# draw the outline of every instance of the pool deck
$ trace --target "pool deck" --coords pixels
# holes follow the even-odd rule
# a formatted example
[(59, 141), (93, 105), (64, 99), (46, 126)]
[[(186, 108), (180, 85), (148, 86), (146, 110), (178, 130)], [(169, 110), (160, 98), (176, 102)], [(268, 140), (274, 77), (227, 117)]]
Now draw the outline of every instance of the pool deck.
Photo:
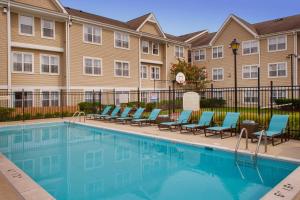
[[(162, 131), (158, 130), (157, 126), (142, 126), (144, 127), (126, 125), (107, 122), (90, 120), (88, 120), (84, 123), (86, 124), (99, 127), (105, 127), (110, 129), (114, 129), (124, 131), (129, 133), (140, 134), (158, 138), (169, 139), (178, 142), (182, 142), (197, 145), (204, 145), (229, 150), (234, 150), (236, 145), (237, 139), (236, 137), (232, 137), (224, 139), (221, 139), (220, 136), (205, 137), (204, 134), (196, 135), (189, 133), (180, 134), (179, 131), (174, 132), (166, 131)], [(300, 161), (300, 141), (296, 140), (290, 140), (287, 142), (283, 143), (276, 146), (268, 145), (268, 150), (265, 154), (263, 144), (260, 149), (260, 154), (265, 156), (272, 157), (294, 161)], [(0, 175), (0, 196), (5, 193), (7, 200), (16, 199), (21, 199), (16, 191), (8, 182), (9, 181)], [(31, 120), (24, 122), (1, 122), (0, 126), (15, 125), (38, 123), (49, 122), (56, 122), (67, 121), (68, 117), (63, 119), (51, 119), (35, 120)], [(254, 153), (256, 148), (257, 143), (251, 143), (249, 139), (249, 149), (245, 151), (245, 140), (242, 140), (240, 146), (240, 150), (247, 152)], [(295, 194), (299, 193), (296, 198), (294, 194), (294, 199), (300, 199), (300, 194), (298, 188), (297, 191), (293, 190)], [(278, 192), (278, 187), (282, 187), (281, 182), (277, 187), (273, 189), (271, 193), (272, 193), (274, 189)], [(297, 180), (300, 180), (300, 173), (297, 172), (295, 175), (297, 176)], [(293, 198), (279, 198), (282, 199), (291, 199)], [(297, 171), (300, 171), (299, 167)], [(283, 189), (283, 194), (285, 191)], [(290, 195), (285, 195), (287, 197)]]

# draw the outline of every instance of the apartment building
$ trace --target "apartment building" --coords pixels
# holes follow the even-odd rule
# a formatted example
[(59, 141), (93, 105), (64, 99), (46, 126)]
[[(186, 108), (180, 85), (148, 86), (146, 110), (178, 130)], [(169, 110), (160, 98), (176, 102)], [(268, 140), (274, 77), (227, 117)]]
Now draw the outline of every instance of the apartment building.
[[(299, 42), (300, 16), (294, 16), (256, 24), (251, 24), (236, 16), (232, 15), (226, 20), (218, 32), (210, 33), (205, 30), (178, 36), (165, 33), (153, 13), (149, 13), (126, 22), (116, 20), (74, 9), (65, 7), (57, 0), (0, 0), (0, 21), (1, 25), (0, 34), (0, 91), (10, 91), (14, 94), (12, 99), (2, 99), (1, 101), (16, 107), (21, 105), (22, 92), (23, 88), (26, 99), (25, 106), (55, 106), (59, 104), (59, 91), (76, 92), (85, 92), (83, 99), (87, 101), (91, 100), (92, 91), (110, 91), (114, 89), (117, 95), (116, 100), (119, 104), (119, 95), (127, 93), (138, 88), (142, 91), (167, 89), (170, 83), (170, 67), (172, 63), (176, 63), (178, 58), (188, 60), (188, 55), (191, 51), (191, 62), (199, 66), (203, 66), (207, 68), (208, 79), (212, 80), (216, 87), (233, 87), (233, 58), (231, 50), (227, 47), (234, 37), (241, 42), (238, 58), (238, 80), (239, 86), (256, 86), (257, 68), (260, 67), (262, 85), (268, 85), (270, 80), (279, 85), (287, 85), (291, 83), (290, 59), (285, 58), (289, 54), (298, 55)], [(294, 85), (298, 84), (300, 75), (298, 58), (293, 58)], [(141, 98), (149, 102), (155, 95), (145, 91)], [(33, 96), (33, 92), (38, 92), (42, 94)]]

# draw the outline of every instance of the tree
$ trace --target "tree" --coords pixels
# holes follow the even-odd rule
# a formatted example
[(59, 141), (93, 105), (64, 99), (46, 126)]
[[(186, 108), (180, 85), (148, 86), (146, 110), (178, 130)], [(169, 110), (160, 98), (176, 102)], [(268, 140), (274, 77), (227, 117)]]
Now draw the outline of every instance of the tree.
[(186, 82), (186, 86), (191, 87), (195, 87), (198, 89), (205, 88), (206, 84), (210, 82), (211, 81), (206, 80), (207, 76), (206, 69), (205, 67), (199, 67), (195, 65), (192, 65), (183, 60), (178, 59), (178, 63), (176, 64), (172, 64), (171, 69), (171, 74), (174, 81), (176, 77), (176, 76), (179, 72), (183, 72), (181, 73), (185, 74)]

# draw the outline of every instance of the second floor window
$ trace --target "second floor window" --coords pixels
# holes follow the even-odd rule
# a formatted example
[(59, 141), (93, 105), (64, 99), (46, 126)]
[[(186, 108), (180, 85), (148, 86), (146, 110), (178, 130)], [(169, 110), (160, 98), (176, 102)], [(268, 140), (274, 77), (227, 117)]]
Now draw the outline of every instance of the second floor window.
[(91, 75), (100, 76), (102, 73), (102, 60), (98, 58), (84, 58), (84, 73), (87, 75)]
[(129, 48), (129, 35), (124, 33), (119, 32), (115, 32), (115, 47), (120, 48), (130, 49)]
[(258, 53), (258, 41), (254, 40), (250, 41), (246, 41), (242, 43), (243, 49), (243, 54), (245, 55), (254, 54)]
[(212, 73), (212, 79), (215, 81), (220, 81), (224, 79), (224, 69), (222, 68), (213, 68)]
[(17, 72), (32, 73), (33, 71), (33, 54), (31, 53), (26, 53), (16, 52), (14, 53), (13, 54), (13, 72)]
[(199, 50), (198, 50), (194, 52), (194, 59), (197, 61), (201, 61), (205, 60), (205, 50), (203, 49)]
[(120, 61), (116, 61), (115, 64), (115, 76), (120, 77), (129, 77), (129, 64), (128, 62)]
[(30, 16), (21, 15), (19, 18), (20, 22), (19, 20), (19, 28), (20, 34), (32, 36), (34, 35), (34, 17)]
[(48, 20), (42, 19), (41, 23), (42, 25), (42, 37), (49, 38), (54, 38), (55, 30), (55, 22), (51, 20)]
[(59, 74), (59, 58), (58, 56), (48, 55), (41, 55), (41, 72), (47, 74)]
[(271, 78), (282, 77), (286, 77), (287, 75), (287, 68), (286, 63), (271, 63), (273, 64), (269, 64), (268, 68), (269, 72), (269, 77)]
[(94, 26), (88, 25), (84, 25), (84, 42), (92, 43), (97, 44), (101, 44), (101, 28)]
[(257, 79), (258, 77), (258, 66), (256, 65), (246, 65), (245, 67), (244, 65), (242, 72), (243, 70), (243, 79)]
[(275, 36), (277, 37), (268, 38), (268, 49), (270, 52), (274, 51), (278, 51), (285, 50), (287, 47), (286, 40), (287, 40), (286, 36)]
[(223, 46), (219, 46), (217, 47), (213, 47), (212, 50), (212, 58), (215, 59), (223, 58)]
[(147, 79), (148, 75), (148, 67), (145, 65), (141, 65), (141, 78), (143, 79)]
[(160, 78), (160, 67), (158, 67), (152, 66), (151, 69), (151, 79), (154, 80), (159, 80)]
[(142, 51), (144, 54), (148, 54), (149, 52), (149, 42), (147, 41), (142, 41)]
[(175, 56), (178, 58), (183, 58), (184, 56), (184, 48), (180, 46), (175, 46)]
[(159, 43), (153, 42), (152, 45), (152, 54), (155, 55), (159, 55)]

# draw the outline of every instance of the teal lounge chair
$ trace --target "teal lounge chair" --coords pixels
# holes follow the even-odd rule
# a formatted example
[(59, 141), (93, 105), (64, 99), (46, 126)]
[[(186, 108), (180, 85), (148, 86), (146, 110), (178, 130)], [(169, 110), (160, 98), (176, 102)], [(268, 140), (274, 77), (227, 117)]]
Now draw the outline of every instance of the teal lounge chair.
[(101, 115), (97, 116), (95, 116), (95, 119), (102, 120), (100, 119), (105, 119), (107, 117), (113, 117), (117, 116), (118, 112), (119, 114), (120, 108), (119, 106), (116, 106), (110, 115), (106, 114), (108, 115), (99, 116)]
[[(286, 134), (288, 124), (289, 116), (290, 115), (273, 115), (269, 124), (269, 126), (267, 130), (265, 130), (266, 136), (272, 140), (272, 145), (275, 146), (274, 138), (277, 137), (281, 137), (281, 143), (283, 142), (283, 138)], [(256, 136), (259, 136), (261, 132), (257, 132), (253, 134)], [(287, 137), (284, 139), (287, 140)]]
[(113, 120), (119, 118), (123, 118), (128, 117), (129, 114), (132, 108), (128, 107), (126, 107), (121, 114), (121, 116), (120, 117), (116, 115), (114, 116), (110, 116), (103, 118), (106, 120)]
[(155, 122), (161, 110), (162, 109), (153, 109), (148, 118), (144, 119), (133, 119), (131, 122), (132, 125), (137, 124), (141, 126), (144, 124), (150, 124)]
[(128, 117), (120, 117), (116, 119), (118, 122), (126, 123), (128, 121), (135, 119), (140, 119), (142, 117), (143, 111), (144, 113), (145, 108), (138, 108), (138, 109), (134, 114), (132, 117), (126, 116)]
[(102, 111), (100, 114), (92, 114), (88, 115), (88, 117), (93, 118), (97, 117), (100, 118), (98, 117), (108, 116), (109, 111), (111, 110), (112, 106), (106, 106)]
[(159, 124), (158, 127), (160, 130), (164, 128), (164, 129), (168, 129), (172, 131), (173, 128), (177, 128), (182, 125), (187, 124), (190, 117), (192, 113), (192, 111), (190, 110), (184, 110), (186, 111), (182, 111), (179, 117), (176, 121), (172, 122), (164, 122)]
[(222, 126), (218, 126), (206, 128), (204, 130), (205, 136), (208, 136), (207, 133), (210, 133), (214, 135), (216, 134), (220, 134), (221, 138), (222, 140), (224, 132), (229, 131), (230, 131), (230, 137), (232, 137), (233, 130), (234, 131), (236, 136), (238, 122), (240, 113), (230, 112), (229, 111), (226, 115), (224, 120)]
[(199, 130), (204, 129), (210, 126), (214, 115), (214, 112), (203, 112), (198, 122), (198, 124), (192, 124), (182, 125), (181, 128), (180, 132), (183, 132), (184, 130), (188, 132), (191, 132), (195, 134), (195, 132)]

